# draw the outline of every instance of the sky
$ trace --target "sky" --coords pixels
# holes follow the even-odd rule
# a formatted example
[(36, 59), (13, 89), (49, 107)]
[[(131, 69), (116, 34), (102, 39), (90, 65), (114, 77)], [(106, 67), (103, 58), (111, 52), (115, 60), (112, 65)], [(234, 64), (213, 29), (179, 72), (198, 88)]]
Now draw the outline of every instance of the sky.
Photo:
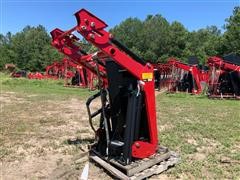
[(109, 29), (113, 27), (129, 17), (136, 17), (142, 20), (144, 20), (148, 14), (160, 14), (170, 22), (177, 21), (181, 22), (187, 29), (191, 31), (206, 27), (207, 26), (215, 25), (219, 28), (222, 28), (225, 22), (225, 19), (231, 15), (234, 7), (240, 5), (240, 0), (121, 0), (123, 1), (117, 0), (0, 0), (0, 26), (0, 33), (5, 34), (9, 31), (15, 33), (22, 30), (27, 25), (36, 26), (40, 24), (46, 27), (47, 31), (49, 32), (57, 27), (64, 30), (70, 29), (76, 25), (76, 20), (73, 14), (77, 11), (83, 8), (88, 10), (104, 21), (109, 25)]

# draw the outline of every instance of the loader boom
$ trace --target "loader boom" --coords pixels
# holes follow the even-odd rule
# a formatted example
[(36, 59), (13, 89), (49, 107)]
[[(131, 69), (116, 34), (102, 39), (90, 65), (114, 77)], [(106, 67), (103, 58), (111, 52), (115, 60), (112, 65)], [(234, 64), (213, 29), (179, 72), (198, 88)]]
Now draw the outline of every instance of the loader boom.
[[(127, 175), (118, 175), (117, 178), (127, 179), (135, 174), (142, 172), (142, 178), (154, 175), (154, 170), (149, 173), (148, 169), (158, 164), (161, 172), (175, 164), (179, 160), (169, 150), (158, 145), (158, 139), (156, 113), (154, 78), (154, 69), (152, 65), (146, 62), (113, 37), (113, 35), (105, 30), (107, 24), (83, 8), (75, 14), (78, 25), (67, 31), (63, 31), (59, 29), (55, 29), (51, 32), (52, 38), (52, 45), (62, 53), (69, 57), (74, 63), (79, 64), (96, 75), (98, 79), (99, 92), (89, 98), (86, 103), (89, 120), (90, 125), (96, 135), (96, 143), (92, 146), (91, 151), (93, 154), (90, 158), (116, 175), (119, 174), (119, 170)], [(85, 52), (77, 33), (81, 35), (86, 41), (99, 50), (95, 53), (89, 54)], [(93, 113), (91, 109), (91, 103), (100, 97), (101, 103), (101, 107)], [(100, 116), (98, 129), (94, 125), (93, 120)], [(105, 161), (110, 166), (105, 166)], [(159, 163), (165, 161), (164, 165)]]

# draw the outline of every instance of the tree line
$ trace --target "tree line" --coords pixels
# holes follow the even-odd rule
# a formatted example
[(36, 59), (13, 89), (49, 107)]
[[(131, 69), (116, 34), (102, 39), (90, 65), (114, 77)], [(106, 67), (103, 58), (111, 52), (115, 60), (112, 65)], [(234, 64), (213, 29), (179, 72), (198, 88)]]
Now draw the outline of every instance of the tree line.
[[(112, 34), (134, 52), (145, 59), (146, 61), (157, 62), (166, 62), (167, 58), (174, 57), (181, 59), (183, 61), (187, 60), (189, 56), (196, 56), (200, 59), (200, 63), (204, 63), (207, 57), (215, 55), (221, 56), (226, 54), (233, 53), (240, 54), (240, 5), (234, 8), (232, 15), (228, 18), (223, 26), (225, 32), (221, 32), (216, 26), (211, 26), (194, 31), (189, 31), (179, 22), (175, 21), (171, 23), (167, 21), (164, 17), (159, 14), (153, 15), (149, 15), (143, 20), (136, 18), (128, 18), (110, 30)], [(0, 68), (3, 69), (6, 63), (14, 63), (18, 68), (33, 71), (43, 71), (47, 65), (52, 63), (53, 61), (61, 59), (62, 55), (50, 45), (51, 39), (45, 28), (41, 25), (34, 27), (26, 26), (23, 30), (15, 34), (7, 33), (6, 35), (0, 34)], [(89, 45), (87, 49), (91, 50), (95, 48)]]
[(20, 69), (32, 71), (43, 71), (47, 65), (51, 64), (54, 61), (59, 60), (62, 56), (56, 49), (51, 46), (51, 38), (44, 27), (41, 25), (34, 27), (26, 26), (22, 31), (17, 33), (13, 35), (12, 33), (8, 32), (5, 36), (0, 33), (0, 68), (3, 69), (6, 63), (12, 63), (16, 65)]
[(185, 61), (187, 60), (189, 56), (197, 56), (203, 64), (207, 57), (216, 55), (220, 56), (231, 53), (236, 53), (240, 54), (240, 7), (238, 6), (234, 8), (233, 13), (230, 17), (226, 19), (226, 24), (223, 26), (224, 30), (223, 34), (216, 26), (211, 26), (195, 31), (189, 32), (181, 23), (176, 21), (169, 23), (165, 18), (158, 14), (156, 15), (148, 15), (146, 19), (142, 21), (137, 18), (129, 18), (124, 21), (112, 29), (111, 31), (116, 37), (137, 54), (143, 57), (145, 60), (165, 62), (168, 57), (175, 57)]

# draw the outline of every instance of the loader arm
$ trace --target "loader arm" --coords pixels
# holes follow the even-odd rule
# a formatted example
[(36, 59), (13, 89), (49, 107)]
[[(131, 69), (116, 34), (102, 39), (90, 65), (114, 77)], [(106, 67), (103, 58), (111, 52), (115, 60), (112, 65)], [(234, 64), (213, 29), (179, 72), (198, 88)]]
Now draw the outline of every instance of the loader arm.
[(158, 142), (155, 104), (153, 70), (152, 64), (147, 63), (138, 57), (134, 54), (128, 49), (114, 38), (113, 35), (106, 31), (105, 28), (108, 26), (104, 22), (86, 10), (82, 9), (75, 14), (78, 24), (76, 27), (76, 29), (88, 42), (92, 44), (110, 57), (118, 64), (124, 68), (130, 73), (138, 79), (142, 90), (144, 91), (145, 97), (146, 108), (150, 140), (149, 142), (145, 142), (139, 140), (133, 143), (132, 148), (133, 157), (140, 158), (148, 157), (156, 152)]
[[(102, 60), (107, 57), (106, 56), (106, 55), (100, 52), (97, 52), (92, 54), (88, 54), (84, 51), (82, 49), (79, 44), (80, 44), (79, 38), (72, 34), (72, 32), (77, 29), (76, 28), (66, 31), (65, 32), (57, 28), (52, 31), (51, 30), (52, 42), (52, 46), (59, 50), (62, 53), (71, 59), (74, 63), (82, 65), (82, 66), (90, 71), (95, 74), (97, 74), (97, 64), (95, 60), (93, 59), (97, 54)], [(105, 84), (106, 86), (107, 82), (106, 76), (107, 77), (103, 62), (101, 60), (100, 64), (98, 64), (100, 75), (104, 84)]]
[(170, 60), (169, 58), (168, 64), (172, 65), (172, 66), (177, 68), (182, 69), (191, 73), (195, 81), (197, 88), (198, 89), (193, 89), (192, 93), (197, 94), (201, 93), (202, 92), (202, 88), (200, 82), (201, 73), (200, 72), (196, 66), (191, 66), (187, 64), (181, 62), (173, 58), (171, 58)]

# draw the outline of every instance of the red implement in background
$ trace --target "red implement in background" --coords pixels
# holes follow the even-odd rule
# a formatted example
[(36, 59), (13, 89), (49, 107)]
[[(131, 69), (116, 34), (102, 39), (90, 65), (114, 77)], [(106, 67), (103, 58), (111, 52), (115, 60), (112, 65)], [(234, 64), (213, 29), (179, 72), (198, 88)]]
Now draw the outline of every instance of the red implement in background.
[[(89, 90), (93, 90), (96, 89), (94, 82), (96, 78), (96, 76), (90, 71), (82, 66), (77, 64), (73, 61), (71, 59), (65, 58), (63, 60), (64, 64), (64, 68), (65, 68), (64, 72), (65, 80), (65, 86), (72, 86), (76, 87), (89, 88)], [(68, 82), (69, 79), (71, 79), (71, 83)], [(73, 69), (75, 69), (75, 73), (73, 73)]]
[(45, 72), (46, 79), (47, 78), (56, 79), (63, 78), (64, 74), (64, 65), (62, 61), (56, 61), (54, 62), (50, 65), (47, 66)]
[(161, 90), (166, 89), (168, 88), (170, 83), (171, 77), (172, 69), (170, 64), (156, 63), (157, 64), (153, 64), (154, 69), (155, 83), (155, 89)]
[(191, 65), (183, 63), (174, 58), (170, 58), (168, 61), (168, 64), (171, 65), (172, 72), (171, 77), (170, 87), (169, 90), (172, 91), (184, 91), (194, 94), (200, 94), (204, 88), (203, 88), (205, 84), (205, 87), (208, 81), (208, 72), (203, 70), (199, 69), (197, 65)]
[(214, 56), (215, 57), (212, 57), (208, 58), (208, 62), (207, 62), (210, 69), (209, 72), (209, 89), (208, 94), (209, 92), (209, 97), (216, 98), (235, 98), (240, 99), (240, 58), (236, 56), (235, 61), (229, 61), (225, 60), (222, 58)]

